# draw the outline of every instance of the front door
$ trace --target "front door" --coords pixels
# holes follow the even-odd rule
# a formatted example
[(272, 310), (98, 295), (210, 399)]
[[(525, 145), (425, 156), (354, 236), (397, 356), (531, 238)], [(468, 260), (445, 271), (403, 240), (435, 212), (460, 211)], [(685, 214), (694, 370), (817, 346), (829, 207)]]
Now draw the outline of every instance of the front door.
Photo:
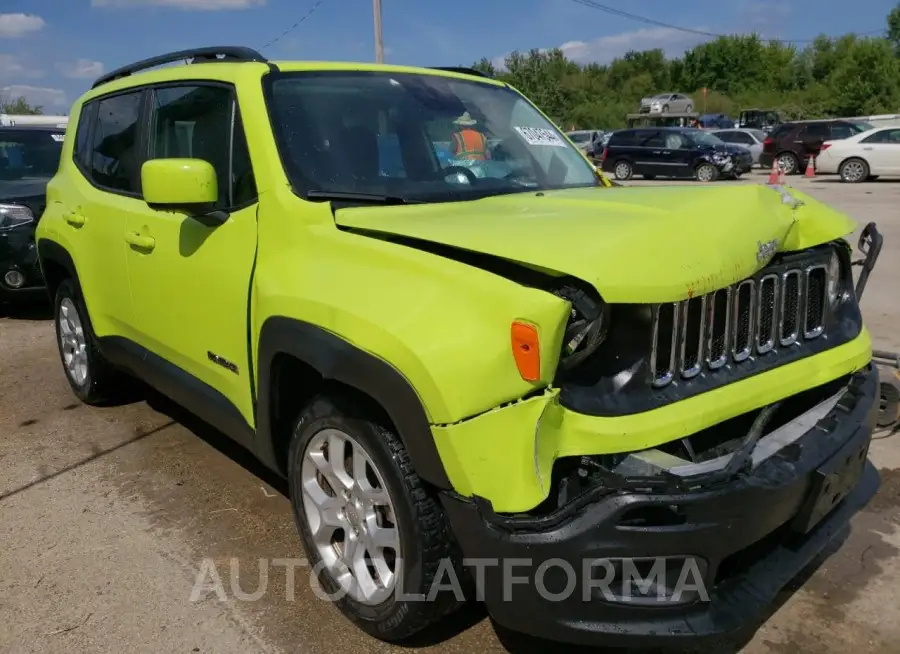
[(900, 174), (900, 128), (877, 131), (860, 141), (861, 154), (868, 163), (870, 168), (870, 175), (893, 175)]
[(128, 218), (127, 235), (133, 243), (128, 252), (128, 270), (136, 322), (140, 330), (141, 345), (226, 398), (253, 426), (252, 373), (248, 347), (249, 301), (257, 238), (257, 202), (250, 160), (233, 88), (223, 84), (186, 84), (151, 88), (149, 102), (148, 158), (194, 158), (209, 161), (217, 171), (219, 198), (217, 207), (230, 213), (225, 223), (212, 227), (182, 212), (154, 210), (148, 207)]

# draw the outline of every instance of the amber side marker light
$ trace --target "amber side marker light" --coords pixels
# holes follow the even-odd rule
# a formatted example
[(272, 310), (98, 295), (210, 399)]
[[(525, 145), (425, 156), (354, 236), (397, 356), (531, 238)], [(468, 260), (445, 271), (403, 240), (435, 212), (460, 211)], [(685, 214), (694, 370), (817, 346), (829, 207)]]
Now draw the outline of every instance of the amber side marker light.
[(534, 382), (540, 380), (540, 353), (538, 332), (534, 326), (524, 322), (514, 321), (511, 326), (511, 341), (514, 359), (521, 376), (526, 381)]

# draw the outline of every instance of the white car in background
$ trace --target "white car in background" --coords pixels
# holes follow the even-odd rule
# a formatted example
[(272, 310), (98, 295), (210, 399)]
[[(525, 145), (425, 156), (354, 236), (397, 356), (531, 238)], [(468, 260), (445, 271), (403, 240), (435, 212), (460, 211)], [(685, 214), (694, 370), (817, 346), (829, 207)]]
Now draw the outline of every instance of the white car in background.
[(900, 175), (900, 127), (895, 126), (870, 129), (841, 140), (825, 141), (815, 162), (816, 172), (822, 174), (839, 174), (843, 182), (856, 183), (874, 179), (882, 175)]

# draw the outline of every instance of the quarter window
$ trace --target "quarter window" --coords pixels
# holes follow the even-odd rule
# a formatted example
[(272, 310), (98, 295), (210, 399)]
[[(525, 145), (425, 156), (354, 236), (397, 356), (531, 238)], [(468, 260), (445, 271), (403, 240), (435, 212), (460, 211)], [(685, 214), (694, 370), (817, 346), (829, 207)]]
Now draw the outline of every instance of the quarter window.
[(140, 193), (139, 168), (141, 161), (138, 144), (137, 128), (140, 111), (142, 92), (138, 91), (105, 98), (98, 101), (97, 118), (91, 139), (90, 176), (96, 184), (109, 189), (130, 193)]
[(257, 196), (244, 133), (231, 89), (220, 86), (193, 85), (155, 89), (151, 122), (149, 158), (193, 158), (205, 160), (213, 166), (217, 177), (219, 198), (216, 207), (225, 208), (250, 202)]

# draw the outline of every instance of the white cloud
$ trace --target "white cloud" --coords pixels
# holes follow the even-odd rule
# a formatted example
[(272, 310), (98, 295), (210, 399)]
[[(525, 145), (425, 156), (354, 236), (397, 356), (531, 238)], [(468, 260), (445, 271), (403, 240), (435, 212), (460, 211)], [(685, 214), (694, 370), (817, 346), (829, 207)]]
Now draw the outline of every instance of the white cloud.
[(266, 0), (91, 0), (91, 7), (116, 7), (157, 6), (168, 7), (186, 10), (228, 10), (245, 9), (266, 4)]
[(21, 13), (0, 13), (0, 38), (13, 38), (22, 36), (42, 29), (45, 25), (45, 21), (40, 16)]
[(57, 64), (57, 69), (66, 77), (72, 79), (90, 79), (98, 77), (104, 73), (104, 63), (84, 58), (80, 58), (73, 62), (62, 62)]
[(68, 109), (68, 103), (66, 95), (64, 91), (60, 89), (45, 87), (38, 87), (26, 85), (11, 85), (0, 87), (0, 96), (5, 100), (14, 100), (20, 97), (25, 97), (29, 104), (42, 106), (46, 109), (51, 107), (55, 110)]
[(35, 79), (43, 76), (43, 71), (26, 66), (19, 57), (13, 55), (0, 53), (0, 83), (24, 79)]
[[(709, 39), (708, 37), (669, 28), (646, 28), (584, 41), (570, 41), (558, 46), (568, 58), (581, 64), (594, 63), (606, 64), (632, 50), (640, 51), (659, 48), (669, 56), (680, 56), (688, 49)], [(491, 59), (495, 67), (501, 69), (505, 68), (506, 54)], [(696, 30), (705, 31), (704, 27), (695, 27)]]
[(560, 48), (568, 58), (581, 63), (607, 63), (631, 50), (639, 51), (660, 48), (669, 56), (680, 56), (686, 50), (709, 38), (703, 36), (669, 28), (646, 28), (603, 37), (587, 41), (573, 41), (562, 44)]

